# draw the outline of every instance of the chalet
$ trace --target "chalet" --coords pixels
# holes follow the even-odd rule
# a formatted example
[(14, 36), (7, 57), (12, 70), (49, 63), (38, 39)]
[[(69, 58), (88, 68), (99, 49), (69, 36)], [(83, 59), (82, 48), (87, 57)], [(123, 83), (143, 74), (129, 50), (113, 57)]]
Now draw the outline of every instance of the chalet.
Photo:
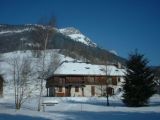
[(4, 96), (3, 95), (3, 83), (4, 81), (2, 76), (0, 74), (0, 97)]
[(121, 84), (123, 80), (125, 70), (117, 67), (118, 66), (112, 65), (106, 65), (108, 66), (102, 65), (95, 65), (86, 63), (78, 62), (70, 62), (66, 61), (58, 67), (54, 73), (54, 75), (48, 78), (46, 84), (47, 92), (47, 96), (73, 96), (105, 96), (106, 94), (106, 88), (110, 96), (111, 95), (112, 95), (120, 91), (121, 91)]

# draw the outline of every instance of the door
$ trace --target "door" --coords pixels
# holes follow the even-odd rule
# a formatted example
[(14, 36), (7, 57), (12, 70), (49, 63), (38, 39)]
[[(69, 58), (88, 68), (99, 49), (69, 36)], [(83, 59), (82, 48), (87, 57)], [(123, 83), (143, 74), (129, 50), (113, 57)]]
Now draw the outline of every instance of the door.
[(91, 96), (95, 96), (95, 86), (91, 86)]
[(67, 97), (71, 96), (71, 88), (72, 87), (68, 86), (66, 87), (65, 88), (65, 96)]

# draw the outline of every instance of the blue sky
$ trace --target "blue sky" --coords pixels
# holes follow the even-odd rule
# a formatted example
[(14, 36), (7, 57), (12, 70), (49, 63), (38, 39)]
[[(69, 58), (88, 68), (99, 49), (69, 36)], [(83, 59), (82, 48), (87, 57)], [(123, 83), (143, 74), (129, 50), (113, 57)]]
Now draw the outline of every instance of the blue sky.
[(30, 23), (32, 24), (37, 23), (40, 18), (46, 16), (50, 16), (54, 15), (57, 20), (57, 25), (59, 28), (68, 27), (72, 26), (78, 29), (90, 38), (95, 42), (101, 47), (109, 50), (113, 50), (117, 51), (120, 56), (127, 58), (128, 53), (137, 49), (147, 57), (150, 61), (150, 65), (160, 65), (160, 54), (159, 56), (160, 48), (160, 0), (0, 0), (0, 23), (17, 24), (23, 24)]

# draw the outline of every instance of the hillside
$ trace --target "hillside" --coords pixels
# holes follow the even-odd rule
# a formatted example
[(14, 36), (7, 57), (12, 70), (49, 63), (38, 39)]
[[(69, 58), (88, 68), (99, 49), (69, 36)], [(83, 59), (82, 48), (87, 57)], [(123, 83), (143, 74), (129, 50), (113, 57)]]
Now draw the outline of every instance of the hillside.
[[(48, 45), (47, 48), (50, 49), (60, 49), (61, 54), (72, 57), (73, 58), (85, 61), (89, 61), (92, 63), (103, 64), (107, 61), (114, 63), (121, 62), (119, 63), (125, 64), (125, 59), (110, 52), (104, 49), (99, 48), (93, 41), (84, 35), (78, 30), (74, 28), (70, 27), (70, 28), (59, 29), (55, 29), (55, 34), (51, 37), (53, 38), (48, 41)], [(14, 51), (19, 50), (25, 50), (34, 49), (34, 45), (36, 44), (33, 36), (37, 33), (36, 32), (38, 27), (42, 27), (44, 26), (36, 25), (0, 25), (0, 52), (2, 53)]]

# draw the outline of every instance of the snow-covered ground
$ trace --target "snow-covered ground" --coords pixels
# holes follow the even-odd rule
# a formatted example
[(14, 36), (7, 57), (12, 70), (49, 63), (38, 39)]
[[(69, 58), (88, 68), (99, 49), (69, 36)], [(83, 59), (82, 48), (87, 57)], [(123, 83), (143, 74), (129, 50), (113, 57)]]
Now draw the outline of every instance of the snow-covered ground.
[(60, 98), (48, 97), (44, 97), (43, 100), (46, 101), (50, 100), (51, 101), (58, 101), (58, 104), (57, 104), (53, 106), (46, 106), (45, 108), (45, 112), (41, 111), (40, 113), (36, 111), (37, 107), (36, 98), (32, 98), (30, 99), (23, 105), (21, 110), (17, 111), (14, 108), (14, 98), (10, 97), (8, 97), (0, 98), (0, 120), (30, 120), (82, 120), (98, 120), (96, 119), (103, 120), (117, 120), (115, 119), (122, 120), (143, 120), (141, 119), (150, 120), (158, 120), (160, 117), (160, 95), (156, 95), (151, 98), (149, 106), (143, 107), (132, 108), (124, 106), (124, 104), (123, 104), (118, 96), (114, 96), (110, 98), (110, 107), (106, 106), (106, 98), (100, 97), (66, 97)]

